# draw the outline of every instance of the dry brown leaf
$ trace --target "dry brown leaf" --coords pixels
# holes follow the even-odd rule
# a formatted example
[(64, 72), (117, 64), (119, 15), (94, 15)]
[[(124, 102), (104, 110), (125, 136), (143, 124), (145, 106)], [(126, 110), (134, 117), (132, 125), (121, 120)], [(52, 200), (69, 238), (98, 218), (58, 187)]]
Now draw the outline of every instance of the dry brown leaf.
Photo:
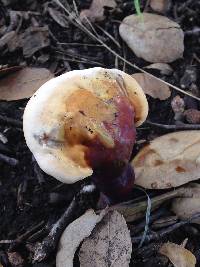
[(119, 32), (121, 37), (127, 44), (137, 57), (140, 57), (149, 62), (155, 63), (159, 62), (166, 63), (172, 62), (179, 58), (183, 57), (184, 45), (184, 34), (180, 26), (180, 25), (164, 16), (148, 13), (142, 12), (142, 18), (136, 14), (125, 17), (121, 24), (119, 28)]
[(5, 66), (7, 67), (0, 68), (0, 78), (1, 78), (9, 74), (14, 73), (14, 72), (19, 70), (23, 68), (22, 66), (15, 66), (9, 67)]
[(194, 255), (188, 250), (183, 247), (183, 246), (168, 242), (169, 243), (164, 243), (161, 247), (159, 251), (160, 254), (164, 255), (169, 258), (169, 259), (175, 267), (195, 267), (196, 263), (196, 259)]
[(31, 97), (38, 88), (47, 81), (54, 77), (54, 75), (48, 70), (44, 68), (28, 68), (28, 67), (21, 70), (15, 72), (6, 76), (6, 77), (0, 79), (0, 100), (5, 100), (9, 101), (13, 100), (17, 100)]
[(59, 24), (60, 26), (64, 28), (68, 28), (69, 26), (69, 24), (65, 16), (60, 12), (53, 8), (48, 7), (48, 10), (49, 14), (55, 22)]
[(171, 96), (171, 92), (169, 86), (162, 82), (158, 80), (153, 77), (146, 75), (148, 74), (142, 73), (136, 73), (131, 76), (136, 79), (136, 80), (142, 88), (145, 93), (145, 94), (149, 95), (154, 98), (157, 98), (161, 100), (165, 100)]
[(95, 228), (90, 236), (83, 243), (80, 250), (79, 254), (80, 266), (83, 267), (89, 267), (87, 266), (98, 267), (106, 266), (110, 267), (112, 266), (119, 267), (128, 267), (131, 258), (132, 246), (130, 234), (127, 226), (125, 220), (121, 214), (116, 211), (110, 211), (103, 219)]
[[(181, 198), (176, 198), (172, 200), (172, 211), (181, 219), (188, 219), (194, 215), (198, 213), (200, 213), (200, 185), (198, 184), (193, 184), (193, 187), (191, 187), (191, 184), (185, 193)], [(200, 224), (200, 220), (199, 218), (192, 221), (194, 223)], [(189, 193), (190, 197), (186, 197)]]
[(82, 10), (80, 14), (80, 18), (82, 21), (86, 17), (92, 22), (98, 21), (102, 21), (105, 17), (104, 16), (104, 7), (116, 8), (116, 4), (115, 0), (93, 0), (91, 5), (89, 9)]
[(136, 179), (135, 183), (145, 188), (156, 189), (164, 189), (168, 188), (175, 187), (185, 184), (190, 181), (196, 180), (200, 178), (200, 131), (196, 130), (192, 130), (190, 131), (186, 131), (176, 132), (164, 135), (155, 139), (148, 145), (143, 148), (136, 156), (131, 163), (135, 170)]
[(34, 53), (50, 45), (49, 30), (50, 29), (46, 26), (42, 27), (33, 26), (35, 27), (28, 27), (25, 31), (25, 32), (20, 35), (20, 46), (22, 47), (23, 51), (23, 55), (28, 58), (29, 57), (33, 56)]
[(88, 237), (91, 233), (96, 224), (102, 219), (105, 214), (105, 210), (102, 211), (100, 215), (96, 215), (94, 211), (94, 210), (91, 209), (87, 211), (83, 215), (74, 221), (67, 227), (63, 233), (59, 242), (58, 251), (56, 257), (56, 267), (73, 267), (73, 260), (76, 250), (84, 238)]

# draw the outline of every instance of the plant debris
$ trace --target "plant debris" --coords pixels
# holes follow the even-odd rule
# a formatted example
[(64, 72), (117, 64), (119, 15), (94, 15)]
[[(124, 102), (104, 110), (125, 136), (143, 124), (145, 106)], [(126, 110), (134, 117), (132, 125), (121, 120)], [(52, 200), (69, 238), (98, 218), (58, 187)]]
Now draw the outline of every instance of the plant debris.
[(131, 76), (136, 79), (136, 80), (139, 84), (145, 93), (146, 94), (156, 99), (157, 98), (161, 100), (164, 100), (168, 99), (171, 95), (171, 91), (169, 87), (169, 86), (162, 82), (161, 82), (154, 78), (147, 75), (148, 74), (142, 73), (136, 73)]
[(83, 240), (84, 239), (90, 235), (93, 229), (98, 222), (100, 222), (105, 215), (105, 211), (102, 211), (100, 215), (96, 215), (94, 211), (95, 210), (89, 209), (91, 210), (86, 211), (83, 215), (74, 221), (69, 225), (67, 227), (64, 231), (59, 242), (58, 251), (57, 250), (56, 261), (56, 267), (73, 267), (73, 260), (76, 250), (80, 244)]
[(195, 267), (196, 263), (196, 259), (194, 255), (188, 250), (183, 247), (182, 245), (178, 245), (170, 242), (166, 243), (164, 243), (159, 250), (159, 254), (160, 252), (163, 256), (164, 255), (169, 258), (169, 259), (175, 267)]
[(195, 109), (189, 109), (185, 111), (184, 114), (186, 119), (188, 123), (193, 124), (200, 124), (200, 111)]
[(95, 228), (90, 236), (86, 238), (81, 247), (79, 254), (80, 266), (83, 267), (93, 266), (98, 267), (106, 266), (127, 267), (129, 266), (131, 256), (132, 248), (131, 240), (129, 231), (125, 221), (122, 215), (116, 211), (111, 211), (106, 214), (102, 220)]
[(48, 70), (44, 68), (29, 68), (27, 67), (20, 70), (14, 72), (0, 79), (0, 99), (9, 101), (13, 100), (17, 100), (31, 97), (34, 93), (42, 84), (51, 79), (54, 75)]
[[(181, 219), (187, 219), (194, 215), (198, 213), (200, 213), (200, 188), (199, 184), (194, 184), (196, 183), (193, 184), (188, 186), (187, 191), (180, 197), (175, 198), (172, 202), (172, 211)], [(192, 222), (200, 224), (200, 220), (199, 218), (195, 220)]]
[(179, 25), (166, 17), (154, 14), (146, 13), (142, 13), (142, 19), (136, 15), (131, 15), (125, 18), (122, 22), (119, 29), (120, 35), (122, 38), (137, 56), (142, 58), (147, 61), (152, 62), (168, 63), (182, 57), (184, 49), (184, 45), (183, 41), (184, 35), (182, 30)]
[(172, 68), (169, 64), (165, 63), (154, 63), (152, 64), (151, 64), (145, 67), (147, 69), (154, 69), (159, 70), (162, 75), (171, 75), (173, 73), (173, 69)]
[[(142, 126), (138, 128), (136, 142), (133, 152), (133, 158), (146, 145), (152, 140), (158, 137), (175, 131), (200, 129), (200, 124), (189, 124), (183, 112), (192, 109), (200, 111), (199, 70), (200, 61), (199, 38), (200, 11), (198, 0), (174, 1), (169, 0), (169, 7), (161, 14), (179, 25), (177, 31), (184, 33), (184, 55), (170, 63), (170, 67), (156, 65), (164, 62), (157, 61), (155, 53), (163, 54), (161, 49), (154, 49), (163, 38), (158, 35), (163, 34), (169, 30), (150, 27), (145, 34), (155, 34), (160, 38), (155, 38), (150, 49), (150, 55), (154, 52), (155, 65), (145, 68), (150, 64), (142, 57), (138, 57), (121, 38), (119, 34), (119, 25), (126, 17), (137, 13), (133, 2), (140, 2), (140, 10), (154, 14), (160, 13), (151, 8), (150, 1), (112, 1), (114, 7), (102, 7), (100, 14), (100, 21), (93, 21), (88, 18), (80, 20), (80, 12), (90, 8), (92, 1), (70, 0), (66, 1), (60, 0), (47, 1), (29, 0), (20, 1), (14, 0), (2, 0), (0, 6), (0, 78), (5, 78), (24, 67), (49, 69), (56, 76), (72, 70), (76, 70), (99, 66), (106, 68), (116, 68), (124, 71), (129, 74), (146, 71), (167, 83), (171, 90), (171, 96), (164, 101), (148, 96), (149, 108), (148, 121)], [(19, 99), (10, 101), (0, 100), (0, 134), (0, 164), (1, 173), (0, 186), (0, 212), (1, 216), (0, 233), (0, 267), (15, 265), (8, 253), (16, 253), (23, 260), (20, 264), (24, 267), (30, 266), (37, 267), (54, 267), (55, 263), (58, 241), (64, 230), (68, 225), (90, 208), (96, 209), (98, 194), (86, 197), (77, 203), (74, 199), (81, 187), (89, 182), (90, 178), (72, 185), (62, 184), (43, 172), (38, 165), (25, 144), (22, 127), (22, 117), (28, 99)], [(192, 195), (194, 191), (191, 184), (165, 190), (146, 190), (152, 205), (151, 214), (147, 213), (147, 199), (143, 192), (134, 187), (132, 191), (130, 202), (120, 203), (110, 209), (116, 208), (126, 219), (131, 236), (133, 250), (129, 267), (165, 267), (172, 266), (167, 257), (157, 253), (162, 242), (170, 241), (180, 245), (183, 239), (188, 238), (187, 247), (196, 257), (196, 266), (200, 266), (199, 245), (200, 230), (198, 224), (200, 214), (196, 213), (187, 219), (182, 217), (180, 204), (180, 214), (176, 215), (173, 210), (173, 203), (177, 200), (192, 202), (197, 200)], [(170, 54), (177, 45), (169, 46), (174, 40), (174, 35), (165, 41), (167, 49), (163, 52)], [(176, 100), (175, 107), (182, 109), (181, 117), (177, 118), (171, 104), (175, 100), (178, 93), (180, 102)], [(73, 267), (80, 267), (78, 256), (79, 247), (74, 256)], [(137, 18), (141, 22), (144, 17), (142, 12)], [(144, 231), (147, 224), (145, 215), (148, 217), (148, 231)], [(138, 248), (140, 241), (144, 240), (142, 247)], [(39, 258), (43, 262), (33, 262)], [(144, 49), (139, 42), (143, 54)], [(131, 24), (132, 29), (137, 25)], [(189, 135), (188, 140), (193, 140)], [(199, 147), (192, 145), (194, 149)]]
[(155, 11), (159, 13), (166, 13), (167, 9), (168, 10), (170, 6), (170, 0), (150, 0), (150, 7)]
[(148, 145), (141, 150), (140, 151), (133, 160), (132, 163), (135, 170), (136, 180), (136, 184), (141, 186), (145, 188), (154, 189), (163, 189), (176, 187), (184, 184), (190, 181), (197, 180), (199, 177), (200, 167), (200, 163), (199, 159), (200, 155), (200, 138), (199, 131), (183, 131), (181, 132), (176, 132), (161, 136), (155, 139)]
[(104, 15), (104, 7), (114, 8), (116, 7), (116, 3), (115, 0), (93, 0), (89, 9), (83, 10), (81, 11), (80, 16), (80, 17), (83, 21), (86, 16), (91, 22), (100, 21), (104, 20), (105, 16)]

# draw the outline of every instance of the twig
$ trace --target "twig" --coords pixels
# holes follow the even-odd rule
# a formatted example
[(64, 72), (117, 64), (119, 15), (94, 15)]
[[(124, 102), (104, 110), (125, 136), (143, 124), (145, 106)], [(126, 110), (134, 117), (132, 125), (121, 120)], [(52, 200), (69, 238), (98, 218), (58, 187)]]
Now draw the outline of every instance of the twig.
[(4, 162), (10, 165), (10, 166), (14, 166), (12, 167), (16, 166), (19, 162), (17, 159), (10, 157), (0, 153), (0, 161)]
[[(133, 203), (133, 201), (129, 201), (121, 203), (114, 205), (109, 208), (111, 210), (116, 210), (120, 212), (125, 218), (127, 222), (132, 222), (140, 218), (144, 217), (146, 211), (147, 205), (147, 200), (136, 203)], [(151, 198), (151, 207), (152, 211), (159, 207), (162, 204), (168, 200), (169, 200), (176, 197), (180, 197), (184, 195), (186, 191), (186, 189), (184, 188), (178, 188), (178, 189), (171, 191), (168, 192), (155, 197)]]
[(172, 125), (168, 125), (156, 123), (149, 121), (144, 122), (149, 125), (164, 129), (169, 130), (200, 130), (200, 124), (188, 124)]
[(19, 127), (21, 128), (23, 124), (22, 121), (10, 118), (9, 118), (5, 116), (0, 115), (0, 123), (8, 124), (14, 126)]
[[(137, 234), (143, 230), (146, 224), (146, 220), (145, 219), (143, 220), (139, 223), (140, 224), (134, 225), (129, 226), (131, 235), (132, 236)], [(154, 221), (158, 219), (166, 213), (166, 210), (164, 209), (160, 209), (156, 210), (153, 214), (152, 213), (149, 219), (150, 220), (150, 224), (154, 222)]]
[[(163, 230), (156, 232), (153, 233), (146, 236), (146, 240), (144, 241), (148, 242), (153, 241), (157, 241), (164, 237), (168, 234), (179, 228), (184, 225), (191, 223), (194, 220), (198, 218), (200, 218), (200, 213), (198, 213), (192, 216), (188, 219), (183, 221), (181, 221), (177, 223), (172, 226), (168, 227)], [(140, 242), (143, 236), (139, 236), (137, 237), (133, 237), (132, 239), (132, 243), (136, 244)]]
[(99, 29), (112, 40), (114, 44), (117, 44), (115, 45), (119, 48), (121, 48), (121, 46), (118, 41), (114, 39), (115, 38), (100, 26), (96, 24), (95, 24), (98, 29)]
[(54, 251), (58, 243), (60, 237), (65, 228), (75, 219), (85, 212), (85, 210), (86, 210), (91, 207), (94, 202), (94, 196), (96, 193), (95, 187), (92, 185), (88, 186), (86, 186), (74, 197), (66, 211), (63, 214), (58, 221), (54, 224), (47, 237), (40, 243), (36, 245), (34, 254), (33, 261), (34, 262), (38, 261), (39, 262), (43, 260), (49, 256), (52, 251)]
[(187, 35), (199, 35), (200, 33), (200, 27), (194, 27), (194, 29), (185, 31), (184, 34)]
[(0, 240), (0, 244), (10, 244), (16, 241), (14, 240)]

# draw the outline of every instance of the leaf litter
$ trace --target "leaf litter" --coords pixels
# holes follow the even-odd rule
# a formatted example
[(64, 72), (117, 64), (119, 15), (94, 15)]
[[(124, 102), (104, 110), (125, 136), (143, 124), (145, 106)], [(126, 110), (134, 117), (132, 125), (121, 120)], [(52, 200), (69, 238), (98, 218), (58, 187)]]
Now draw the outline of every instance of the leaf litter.
[(83, 240), (85, 238), (90, 235), (93, 229), (98, 222), (100, 222), (105, 215), (105, 211), (104, 210), (98, 215), (95, 214), (94, 210), (90, 209), (91, 210), (86, 211), (83, 215), (74, 221), (69, 225), (67, 227), (62, 234), (61, 238), (60, 239), (57, 253), (56, 258), (56, 267), (73, 267), (73, 261), (74, 255), (78, 247)]
[(141, 186), (145, 188), (154, 189), (161, 189), (174, 188), (200, 178), (200, 135), (198, 130), (192, 130), (190, 131), (184, 131), (176, 132), (164, 135), (160, 137), (156, 138), (152, 141), (139, 152), (132, 161), (132, 166), (134, 167), (136, 178), (136, 184)]
[(196, 259), (194, 255), (188, 250), (186, 249), (181, 245), (175, 244), (176, 243), (167, 242), (169, 243), (164, 243), (159, 250), (159, 253), (169, 258), (169, 259), (172, 263), (174, 267), (195, 267), (196, 263)]
[(33, 68), (27, 67), (20, 70), (14, 71), (17, 69), (11, 69), (12, 72), (0, 79), (0, 100), (5, 100), (9, 101), (13, 100), (17, 100), (31, 97), (34, 93), (36, 91), (40, 88), (39, 87), (47, 81), (54, 77), (54, 76), (48, 69), (42, 68)]
[(168, 85), (144, 73), (136, 73), (131, 76), (136, 79), (136, 80), (142, 88), (145, 93), (146, 94), (156, 99), (157, 98), (161, 100), (165, 100), (169, 98), (171, 95), (171, 91)]
[(128, 267), (131, 259), (132, 246), (130, 234), (125, 220), (121, 214), (116, 211), (109, 211), (104, 217), (101, 222), (97, 225), (90, 236), (84, 240), (79, 253), (80, 266), (83, 267), (93, 266), (94, 267), (103, 267), (101, 266), (109, 267), (113, 266), (118, 267)]
[(104, 15), (104, 7), (115, 8), (116, 6), (116, 1), (114, 0), (93, 0), (89, 9), (82, 10), (80, 14), (80, 17), (83, 22), (86, 16), (91, 22), (100, 21), (104, 20), (105, 16)]

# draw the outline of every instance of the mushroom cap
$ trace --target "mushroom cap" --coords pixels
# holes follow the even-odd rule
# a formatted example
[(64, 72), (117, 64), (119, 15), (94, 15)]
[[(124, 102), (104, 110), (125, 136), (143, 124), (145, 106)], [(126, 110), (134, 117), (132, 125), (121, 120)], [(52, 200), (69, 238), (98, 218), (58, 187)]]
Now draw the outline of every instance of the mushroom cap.
[[(74, 115), (74, 102), (79, 101), (82, 108), (82, 112), (88, 108), (88, 102), (90, 105), (90, 110), (94, 103), (89, 103), (91, 94), (100, 99), (109, 99), (108, 91), (112, 93), (114, 89), (119, 91), (127, 96), (134, 109), (135, 115), (135, 123), (137, 127), (146, 119), (148, 112), (148, 104), (145, 95), (135, 79), (120, 70), (114, 69), (106, 69), (97, 67), (89, 69), (71, 71), (50, 80), (40, 87), (28, 102), (24, 112), (23, 121), (23, 127), (25, 139), (28, 146), (42, 170), (48, 174), (65, 183), (72, 183), (92, 175), (93, 169), (84, 162), (84, 149), (82, 145), (78, 144), (74, 145), (72, 150), (70, 146), (66, 145), (65, 125), (67, 121), (72, 119)], [(101, 114), (102, 110), (97, 108), (94, 112), (93, 116)], [(109, 143), (109, 136), (103, 136), (104, 141)], [(82, 92), (85, 97), (80, 101)]]

